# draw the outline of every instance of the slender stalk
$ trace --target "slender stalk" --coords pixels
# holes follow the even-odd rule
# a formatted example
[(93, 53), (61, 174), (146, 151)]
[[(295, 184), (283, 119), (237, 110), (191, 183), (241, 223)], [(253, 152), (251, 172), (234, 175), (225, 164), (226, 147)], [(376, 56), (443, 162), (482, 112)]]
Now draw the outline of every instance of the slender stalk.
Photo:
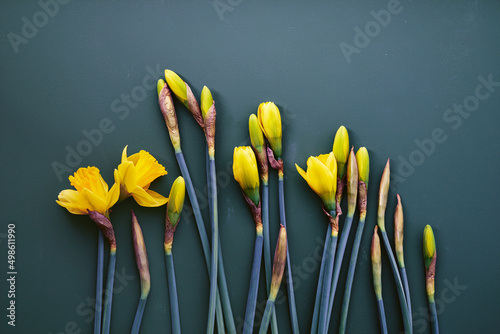
[[(185, 180), (187, 193), (191, 203), (192, 208), (199, 234), (204, 254), (208, 272), (210, 273), (210, 245), (199, 205), (194, 187), (181, 149), (178, 149), (175, 154), (182, 175)], [(228, 332), (232, 334), (236, 332), (231, 310), (229, 309), (231, 316), (226, 315), (226, 321), (228, 324)], [(216, 300), (216, 313), (218, 319), (223, 319), (220, 296), (218, 290)], [(218, 321), (218, 328), (220, 328), (220, 321)], [(229, 330), (234, 327), (233, 331)], [(229, 326), (231, 323), (233, 327)]]
[(384, 308), (383, 299), (380, 299), (377, 301), (379, 318), (381, 329), (381, 333), (384, 334), (388, 334), (385, 312)]
[(338, 247), (335, 259), (334, 266), (332, 281), (332, 285), (329, 299), (329, 303), (328, 316), (327, 323), (331, 322), (330, 321), (335, 295), (339, 277), (345, 250), (351, 227), (353, 219), (353, 214), (347, 214), (341, 234), (338, 243)]
[[(266, 283), (267, 291), (270, 291), (271, 285), (272, 268), (271, 261), (271, 257), (269, 223), (269, 189), (268, 182), (263, 180), (262, 183), (262, 199), (261, 203), (262, 207), (262, 214), (263, 236), (264, 245), (263, 243)], [(273, 334), (278, 334), (277, 320), (276, 315), (275, 308), (273, 308), (271, 318), (271, 330)]]
[(172, 327), (172, 334), (181, 334), (180, 318), (178, 302), (176, 283), (172, 251), (166, 251), (165, 254), (167, 274), (170, 302), (171, 317)]
[(102, 332), (104, 334), (109, 334), (110, 328), (111, 314), (112, 304), (113, 290), (114, 278), (116, 262), (116, 249), (111, 249), (110, 251), (109, 258), (107, 278), (106, 291), (102, 323), (103, 327)]
[[(316, 334), (318, 328), (319, 312), (321, 303), (324, 273), (325, 261), (322, 260), (321, 262), (316, 294), (311, 330), (311, 334)], [(329, 241), (330, 243), (331, 235), (331, 225), (328, 225), (323, 252), (322, 259), (326, 259), (327, 250)]]
[[(326, 334), (328, 331), (328, 312), (329, 300), (327, 296), (329, 296), (331, 292), (332, 276), (336, 249), (337, 243), (337, 236), (334, 231), (332, 231), (330, 241), (328, 248), (326, 262), (327, 267), (325, 269), (323, 283), (322, 295), (320, 312), (318, 328), (318, 333), (322, 334)], [(332, 210), (331, 213), (332, 217), (335, 217), (335, 210)]]
[(412, 327), (410, 321), (410, 317), (408, 311), (408, 309), (403, 287), (399, 273), (395, 258), (392, 251), (387, 235), (386, 231), (381, 228), (381, 232), (383, 241), (385, 248), (390, 260), (391, 267), (396, 284), (397, 289), (402, 313), (405, 331), (407, 333), (412, 333)]
[[(290, 314), (292, 329), (292, 334), (299, 334), (299, 329), (298, 318), (295, 303), (295, 299), (293, 287), (293, 281), (292, 276), (290, 259), (288, 246), (286, 250), (287, 254), (286, 260), (287, 274), (287, 286), (289, 306)], [(279, 196), (280, 218), (280, 223), (286, 228), (285, 206), (284, 197), (284, 178), (283, 171), (279, 170)]]
[(131, 334), (138, 334), (141, 325), (143, 314), (147, 300), (148, 295), (140, 297), (138, 305), (133, 324), (131, 332)]
[(410, 316), (410, 323), (411, 327), (413, 327), (412, 318), (412, 313), (410, 296), (409, 285), (407, 277), (406, 270), (404, 266), (399, 266), (402, 281), (406, 299), (407, 301), (408, 312)]
[(211, 211), (212, 246), (211, 261), (210, 284), (209, 309), (207, 329), (207, 333), (210, 334), (214, 332), (215, 309), (217, 285), (218, 261), (218, 248), (219, 244), (218, 225), (218, 217), (217, 194), (216, 182), (215, 159), (213, 155), (210, 155), (209, 160), (209, 178), (208, 183), (210, 183), (209, 201), (211, 201), (212, 210)]
[(344, 295), (342, 306), (340, 323), (339, 330), (339, 334), (345, 333), (346, 328), (348, 311), (351, 293), (357, 260), (360, 245), (365, 223), (365, 219), (363, 217), (359, 222), (356, 232), (349, 265), (347, 278)]
[(259, 281), (260, 269), (261, 265), (262, 253), (263, 240), (262, 229), (259, 231), (257, 227), (257, 233), (255, 241), (255, 245), (253, 262), (251, 274), (249, 291), (248, 296), (246, 308), (244, 325), (243, 332), (245, 334), (251, 334), (253, 331), (255, 312), (257, 297)]
[(268, 329), (270, 320), (272, 314), (275, 309), (275, 304), (274, 300), (272, 300), (268, 299), (263, 315), (260, 328), (259, 330), (259, 334), (267, 334)]
[(434, 295), (428, 295), (428, 299), (430, 315), (430, 319), (432, 331), (433, 334), (439, 334), (438, 320), (437, 315), (436, 307), (434, 297)]
[(103, 291), (103, 276), (104, 254), (104, 237), (102, 232), (98, 229), (98, 240), (97, 263), (96, 288), (95, 314), (94, 325), (94, 334), (101, 334), (102, 305)]

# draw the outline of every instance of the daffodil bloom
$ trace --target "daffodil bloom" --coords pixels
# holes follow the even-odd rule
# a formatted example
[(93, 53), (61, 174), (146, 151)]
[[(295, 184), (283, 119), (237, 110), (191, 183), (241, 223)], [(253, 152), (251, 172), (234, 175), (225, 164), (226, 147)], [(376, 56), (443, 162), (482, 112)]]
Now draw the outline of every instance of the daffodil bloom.
[(359, 148), (356, 154), (356, 158), (358, 166), (358, 170), (359, 180), (362, 181), (368, 186), (369, 176), (369, 155), (367, 149), (364, 147), (360, 147), (362, 148)]
[(169, 219), (172, 226), (176, 226), (180, 218), (181, 212), (182, 212), (185, 199), (185, 190), (186, 190), (184, 177), (179, 176), (174, 182), (171, 188), (168, 202), (167, 207), (167, 215)]
[(235, 180), (240, 184), (240, 186), (248, 198), (250, 198), (255, 205), (258, 205), (260, 201), (259, 188), (259, 174), (255, 155), (251, 147), (247, 146), (243, 146), (241, 147), (235, 147), (233, 157), (233, 172)]
[(137, 153), (127, 157), (127, 145), (122, 152), (122, 161), (118, 167), (114, 172), (115, 181), (120, 187), (120, 200), (133, 196), (137, 203), (142, 206), (149, 207), (156, 207), (161, 206), (167, 203), (168, 199), (157, 193), (149, 189), (150, 183), (160, 176), (168, 174), (165, 168), (149, 153), (143, 150)]
[(337, 184), (337, 163), (333, 151), (328, 154), (324, 154), (317, 157), (312, 156), (308, 158), (307, 163), (307, 172), (306, 172), (296, 164), (296, 167), (300, 175), (306, 180), (309, 185), (321, 198), (328, 211), (334, 210), (336, 205), (335, 196)]
[(258, 108), (258, 119), (262, 130), (265, 136), (269, 142), (270, 146), (274, 153), (277, 158), (281, 158), (282, 148), (282, 128), (280, 112), (277, 106), (272, 102), (266, 102), (260, 104)]
[(346, 172), (346, 165), (349, 154), (349, 138), (348, 133), (345, 127), (341, 126), (337, 131), (335, 137), (333, 147), (333, 152), (335, 156), (338, 166), (338, 177), (342, 179)]
[(59, 205), (66, 208), (70, 213), (82, 215), (88, 214), (88, 211), (96, 211), (104, 215), (108, 215), (109, 209), (117, 202), (120, 193), (118, 184), (115, 184), (109, 189), (107, 184), (102, 177), (98, 168), (94, 167), (89, 167), (85, 168), (80, 168), (72, 175), (68, 177), (71, 184), (76, 190), (71, 189), (67, 189), (60, 192), (56, 201)]

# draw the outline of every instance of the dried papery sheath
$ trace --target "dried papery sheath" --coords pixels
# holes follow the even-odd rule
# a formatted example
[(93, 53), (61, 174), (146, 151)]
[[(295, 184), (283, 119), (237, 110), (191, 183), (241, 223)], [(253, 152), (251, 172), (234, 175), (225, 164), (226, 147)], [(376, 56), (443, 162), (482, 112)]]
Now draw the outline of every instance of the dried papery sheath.
[(277, 244), (275, 252), (273, 266), (271, 287), (269, 297), (270, 299), (275, 300), (282, 280), (283, 275), (286, 262), (287, 248), (287, 233), (285, 228), (282, 224), (280, 227)]
[(141, 296), (148, 296), (150, 289), (150, 275), (146, 247), (143, 236), (141, 228), (136, 217), (135, 213), (131, 209), (132, 219), (132, 237), (135, 253), (136, 262), (138, 269), (140, 277), (141, 285)]
[(162, 79), (160, 79), (157, 86), (158, 88), (158, 96), (160, 109), (163, 115), (170, 137), (173, 146), (177, 153), (180, 149), (180, 138), (178, 124), (175, 109), (172, 98), (171, 93), (168, 87)]
[(348, 216), (352, 216), (354, 214), (357, 202), (358, 188), (358, 183), (359, 179), (358, 174), (358, 168), (355, 153), (352, 147), (348, 158), (347, 173), (347, 188)]
[(212, 158), (214, 156), (215, 144), (215, 133), (216, 115), (215, 102), (212, 97), (210, 90), (204, 85), (201, 96), (201, 109), (202, 115), (204, 122), (205, 135), (206, 137), (209, 154)]
[(403, 249), (404, 227), (403, 208), (401, 203), (401, 199), (398, 193), (397, 197), (398, 201), (395, 212), (394, 217), (394, 232), (395, 244), (396, 256), (398, 260), (400, 266), (404, 267), (404, 254)]
[(385, 213), (390, 182), (390, 163), (389, 159), (388, 159), (381, 178), (379, 191), (378, 208), (378, 225), (382, 233), (385, 231)]
[(111, 251), (117, 252), (116, 251), (116, 241), (113, 227), (109, 219), (104, 215), (96, 211), (92, 211), (88, 210), (89, 217), (93, 220), (101, 231), (108, 242), (110, 246)]

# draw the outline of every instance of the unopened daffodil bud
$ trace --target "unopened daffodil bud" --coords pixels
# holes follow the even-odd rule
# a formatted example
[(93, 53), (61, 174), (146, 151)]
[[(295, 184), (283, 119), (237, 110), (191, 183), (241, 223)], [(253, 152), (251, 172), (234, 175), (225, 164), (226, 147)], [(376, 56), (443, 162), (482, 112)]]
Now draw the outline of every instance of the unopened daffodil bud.
[(159, 79), (157, 82), (157, 92), (159, 97), (161, 90), (162, 92), (163, 87), (165, 87), (166, 83), (163, 79)]
[(159, 79), (157, 84), (158, 96), (158, 100), (161, 111), (168, 129), (170, 138), (175, 151), (179, 153), (181, 149), (180, 144), (180, 137), (177, 119), (175, 109), (170, 90), (166, 84), (162, 79)]
[(275, 301), (282, 279), (286, 262), (287, 250), (287, 235), (286, 228), (281, 224), (278, 239), (274, 256), (274, 259), (272, 271), (272, 278), (269, 297), (270, 300)]
[(423, 238), (423, 253), (424, 261), (426, 272), (426, 290), (429, 300), (433, 301), (435, 289), (434, 288), (436, 260), (436, 247), (434, 234), (431, 225), (426, 225), (424, 229)]
[(395, 245), (396, 255), (400, 266), (403, 268), (405, 267), (404, 260), (403, 244), (404, 234), (404, 224), (403, 209), (400, 196), (397, 194), (398, 203), (395, 210), (394, 219), (394, 233)]
[(281, 158), (282, 150), (282, 128), (280, 112), (277, 106), (272, 102), (266, 102), (260, 104), (258, 108), (258, 118), (260, 126), (264, 134), (267, 139), (272, 150), (274, 154), (277, 159)]
[(361, 181), (365, 183), (368, 188), (369, 174), (370, 167), (369, 160), (369, 155), (367, 149), (364, 147), (360, 147), (356, 153), (356, 157), (358, 168), (359, 181)]
[(387, 204), (387, 198), (389, 190), (390, 180), (390, 163), (389, 159), (388, 159), (382, 175), (379, 188), (378, 209), (377, 223), (381, 231), (384, 232), (385, 230), (385, 212)]
[(333, 152), (337, 161), (338, 169), (338, 178), (343, 179), (346, 172), (346, 164), (348, 159), (349, 153), (349, 138), (347, 130), (343, 125), (337, 131), (335, 137), (333, 145)]
[(347, 171), (347, 192), (348, 198), (347, 196), (348, 206), (348, 216), (353, 216), (355, 211), (357, 201), (359, 176), (358, 178), (358, 169), (356, 157), (352, 147), (348, 158)]
[(337, 166), (334, 154), (331, 152), (328, 154), (324, 154), (317, 157), (312, 156), (308, 158), (307, 163), (307, 172), (306, 172), (296, 164), (297, 172), (306, 180), (308, 184), (321, 198), (327, 210), (330, 211), (334, 210), (336, 206), (335, 196), (337, 184)]
[(174, 72), (170, 70), (166, 69), (165, 72), (165, 78), (170, 89), (183, 104), (187, 104), (187, 92), (186, 83)]
[(260, 201), (259, 188), (259, 176), (256, 158), (252, 148), (248, 146), (244, 146), (240, 147), (235, 147), (233, 157), (233, 172), (235, 180), (240, 184), (240, 186), (247, 197), (248, 197), (257, 207)]
[(208, 88), (207, 86), (204, 86), (201, 93), (201, 109), (203, 118), (206, 119), (206, 116), (209, 110), (212, 106), (214, 102), (211, 92)]
[(216, 116), (215, 103), (213, 99), (212, 95), (208, 87), (204, 86), (202, 90), (201, 97), (201, 111), (204, 123), (204, 127), (207, 144), (210, 158), (214, 158), (215, 147), (214, 143), (215, 137), (215, 124)]
[(167, 207), (167, 215), (171, 225), (174, 227), (176, 226), (180, 218), (181, 212), (182, 212), (185, 199), (185, 181), (183, 177), (179, 176), (174, 182), (171, 188), (168, 202)]
[(149, 265), (147, 255), (146, 247), (143, 236), (142, 230), (139, 224), (136, 216), (132, 210), (132, 228), (133, 242), (135, 253), (136, 262), (138, 269), (140, 277), (141, 287), (141, 298), (145, 298), (148, 296), (150, 289), (150, 276)]
[(255, 114), (251, 114), (249, 118), (249, 133), (252, 145), (259, 153), (263, 150), (264, 142), (264, 137), (261, 129), (259, 123), (257, 116)]
[(376, 296), (377, 300), (382, 299), (382, 268), (381, 257), (380, 240), (378, 234), (378, 226), (375, 226), (374, 231), (372, 238), (371, 249), (372, 270), (373, 278), (373, 283)]

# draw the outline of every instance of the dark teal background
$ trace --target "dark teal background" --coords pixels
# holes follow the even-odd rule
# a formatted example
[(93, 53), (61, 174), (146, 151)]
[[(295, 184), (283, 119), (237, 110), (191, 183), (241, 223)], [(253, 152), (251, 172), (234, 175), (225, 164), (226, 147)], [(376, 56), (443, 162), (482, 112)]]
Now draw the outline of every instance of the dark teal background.
[[(212, 90), (217, 108), (216, 158), (219, 177), (219, 224), (229, 289), (237, 324), (241, 326), (246, 303), (254, 241), (254, 226), (231, 170), (233, 147), (249, 143), (247, 121), (261, 102), (272, 100), (280, 107), (283, 119), (286, 199), (290, 253), (296, 280), (296, 296), (301, 332), (309, 331), (318, 271), (314, 253), (321, 246), (327, 225), (319, 199), (295, 170), (295, 162), (305, 168), (307, 157), (330, 151), (336, 129), (345, 124), (354, 147), (367, 146), (371, 161), (367, 226), (362, 242), (354, 284), (348, 326), (348, 333), (378, 333), (379, 326), (371, 278), (369, 246), (375, 221), (378, 185), (385, 161), (390, 157), (393, 175), (386, 224), (391, 241), (396, 192), (402, 196), (405, 215), (405, 253), (413, 303), (415, 333), (429, 333), (421, 248), (424, 225), (434, 226), (438, 251), (436, 286), (440, 326), (443, 333), (498, 333), (500, 257), (498, 212), (500, 178), (499, 87), (480, 88), (480, 94), (490, 93), (471, 114), (447, 112), (455, 104), (472, 103), (480, 77), (500, 83), (500, 3), (496, 1), (378, 1), (292, 2), (233, 0), (207, 1), (70, 1), (44, 17), (40, 2), (1, 1), (0, 6), (0, 154), (1, 158), (0, 243), (0, 333), (91, 333), (97, 235), (96, 226), (85, 216), (73, 216), (54, 202), (60, 190), (70, 187), (67, 177), (80, 166), (98, 166), (109, 185), (125, 144), (130, 154), (145, 148), (167, 168), (169, 174), (152, 184), (151, 188), (167, 196), (173, 180), (180, 174), (158, 105), (155, 83), (166, 67), (177, 72), (188, 82), (198, 97), (204, 84)], [(111, 333), (129, 332), (139, 295), (139, 281), (133, 255), (129, 209), (134, 209), (144, 232), (151, 269), (152, 288), (142, 324), (142, 333), (170, 332), (169, 308), (163, 250), (164, 208), (141, 208), (131, 199), (116, 206), (111, 216), (119, 244)], [(208, 278), (196, 228), (191, 215), (185, 215), (178, 227), (173, 248), (183, 332), (204, 333), (208, 306)], [(208, 222), (205, 189), (205, 147), (203, 134), (185, 108), (176, 103), (183, 149)], [(7, 325), (7, 224), (16, 224), (16, 328)], [(403, 330), (397, 295), (388, 260), (384, 254), (383, 291), (390, 333)], [(273, 250), (278, 228), (277, 177), (273, 172), (270, 179), (272, 240)], [(342, 272), (330, 333), (336, 333), (346, 270)], [(277, 305), (280, 332), (290, 333), (287, 302)], [(399, 10), (380, 27), (371, 13), (387, 9), (388, 4)], [(108, 133), (84, 148), (85, 134), (102, 125)], [(66, 161), (68, 151), (78, 149), (89, 151), (71, 166)], [(340, 43), (357, 47), (357, 51), (345, 58)], [(10, 40), (15, 34), (25, 39), (16, 52)], [(369, 43), (357, 34), (367, 26), (372, 31)], [(23, 26), (36, 19), (39, 24), (36, 34), (27, 30)], [(67, 166), (59, 178), (52, 165)], [(265, 301), (263, 280), (258, 301)], [(129, 105), (121, 99), (132, 95)]]

